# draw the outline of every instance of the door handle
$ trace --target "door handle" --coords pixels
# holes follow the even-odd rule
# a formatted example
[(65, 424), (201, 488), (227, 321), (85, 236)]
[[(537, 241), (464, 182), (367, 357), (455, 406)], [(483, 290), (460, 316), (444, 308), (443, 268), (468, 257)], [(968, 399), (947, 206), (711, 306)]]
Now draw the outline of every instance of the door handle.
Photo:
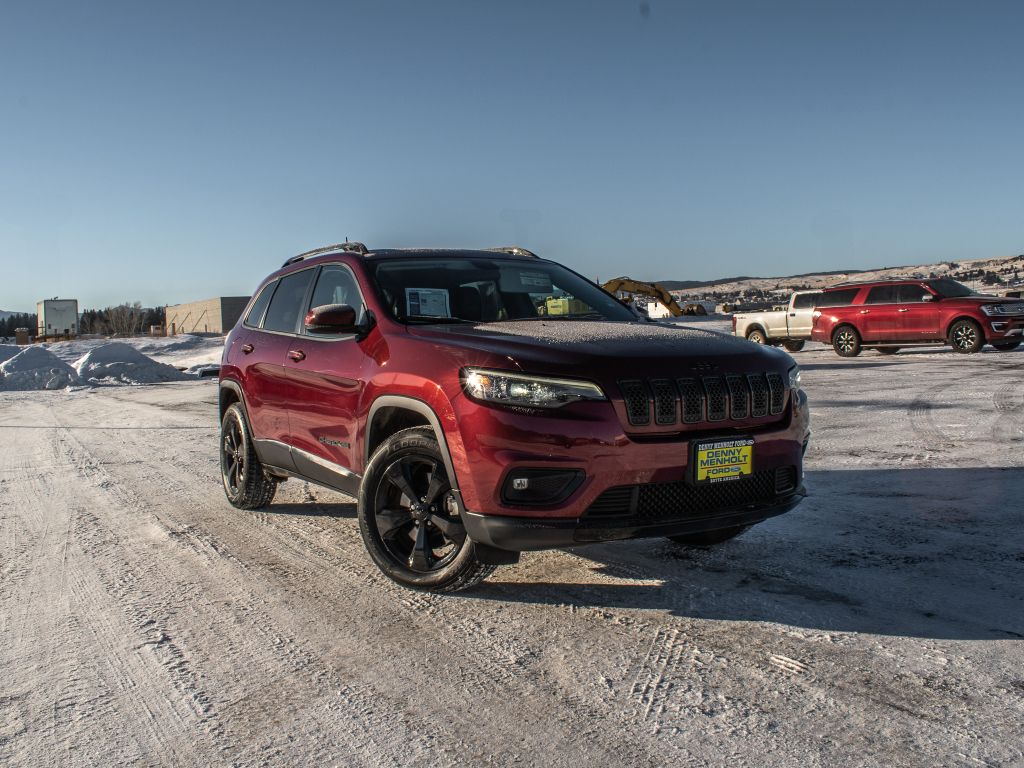
[(293, 350), (288, 352), (288, 358), (296, 362), (300, 362), (305, 359), (306, 356), (304, 352), (300, 350)]
[(246, 343), (241, 346), (241, 351), (245, 354), (249, 354), (254, 351), (254, 347), (251, 343)]
[(790, 313), (789, 317), (796, 317), (796, 313)]
[(897, 311), (901, 313), (909, 311), (909, 308), (899, 308)]

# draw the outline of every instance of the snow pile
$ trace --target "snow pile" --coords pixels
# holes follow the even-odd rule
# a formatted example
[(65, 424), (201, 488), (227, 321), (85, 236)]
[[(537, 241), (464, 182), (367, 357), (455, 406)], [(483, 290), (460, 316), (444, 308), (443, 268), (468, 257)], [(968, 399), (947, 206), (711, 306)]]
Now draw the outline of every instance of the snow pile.
[(111, 342), (93, 348), (74, 363), (74, 367), (82, 381), (92, 384), (147, 384), (174, 381), (182, 381), (192, 378), (169, 365), (157, 362), (138, 351), (134, 346), (120, 342)]
[(0, 391), (49, 390), (61, 389), (79, 383), (78, 376), (75, 370), (44, 348), (32, 346), (19, 351), (0, 365)]
[(3, 363), (21, 352), (23, 348), (15, 345), (4, 344), (0, 344), (0, 363)]

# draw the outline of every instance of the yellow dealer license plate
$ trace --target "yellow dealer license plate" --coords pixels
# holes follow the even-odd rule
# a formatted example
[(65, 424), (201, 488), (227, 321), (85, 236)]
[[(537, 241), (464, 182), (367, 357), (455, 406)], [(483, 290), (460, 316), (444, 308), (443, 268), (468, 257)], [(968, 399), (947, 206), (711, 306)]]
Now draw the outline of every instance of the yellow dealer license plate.
[(754, 439), (750, 438), (724, 439), (701, 441), (694, 444), (693, 459), (694, 472), (693, 476), (695, 484), (705, 484), (735, 480), (752, 474), (752, 464)]

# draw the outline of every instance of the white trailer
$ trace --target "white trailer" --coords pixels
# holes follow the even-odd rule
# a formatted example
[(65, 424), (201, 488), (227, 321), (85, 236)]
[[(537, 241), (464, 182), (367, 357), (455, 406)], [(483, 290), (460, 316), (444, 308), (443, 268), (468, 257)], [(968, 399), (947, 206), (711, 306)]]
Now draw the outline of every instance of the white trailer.
[(74, 336), (78, 334), (79, 330), (78, 301), (73, 299), (56, 299), (42, 300), (37, 303), (37, 338), (56, 336)]

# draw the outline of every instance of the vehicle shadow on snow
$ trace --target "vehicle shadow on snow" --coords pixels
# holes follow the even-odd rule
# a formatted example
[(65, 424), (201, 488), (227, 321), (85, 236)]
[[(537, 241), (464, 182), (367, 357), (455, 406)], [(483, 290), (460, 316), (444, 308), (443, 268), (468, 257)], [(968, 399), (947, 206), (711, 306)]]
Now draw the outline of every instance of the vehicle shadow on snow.
[(758, 525), (731, 541), (713, 548), (688, 548), (661, 538), (602, 544), (570, 549), (602, 579), (579, 584), (580, 569), (568, 567), (559, 572), (566, 581), (540, 583), (530, 580), (530, 554), (524, 555), (525, 580), (503, 584), (493, 580), (464, 595), (470, 598), (600, 608), (653, 609), (692, 619), (769, 622), (817, 630), (860, 632), (939, 639), (1024, 639), (1024, 490), (1022, 469), (926, 469), (817, 471), (807, 473), (808, 498), (792, 512)]

